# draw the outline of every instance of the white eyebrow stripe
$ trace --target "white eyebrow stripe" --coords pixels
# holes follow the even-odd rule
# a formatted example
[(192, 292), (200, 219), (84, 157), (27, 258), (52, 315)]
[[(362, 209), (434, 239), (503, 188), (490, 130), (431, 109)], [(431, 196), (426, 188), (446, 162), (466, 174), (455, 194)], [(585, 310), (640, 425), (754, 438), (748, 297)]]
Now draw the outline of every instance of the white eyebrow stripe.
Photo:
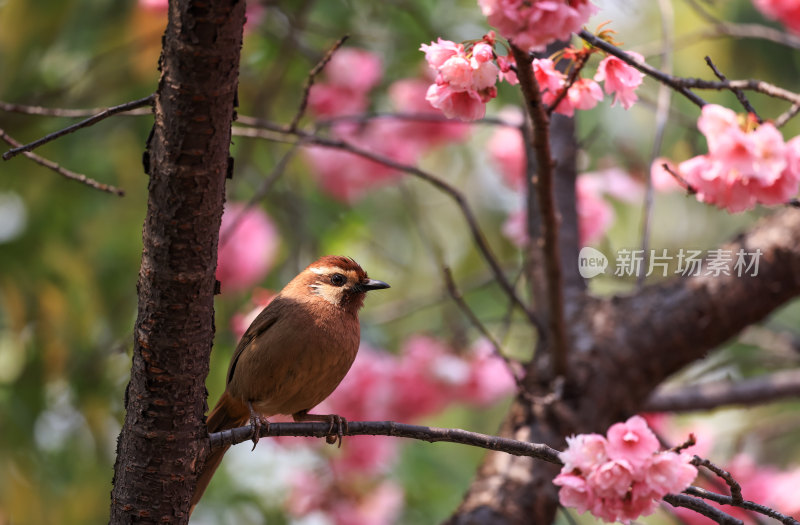
[(328, 266), (324, 267), (313, 267), (308, 269), (318, 275), (322, 275), (334, 273), (350, 274), (353, 272), (350, 270), (345, 270), (339, 267), (333, 266)]

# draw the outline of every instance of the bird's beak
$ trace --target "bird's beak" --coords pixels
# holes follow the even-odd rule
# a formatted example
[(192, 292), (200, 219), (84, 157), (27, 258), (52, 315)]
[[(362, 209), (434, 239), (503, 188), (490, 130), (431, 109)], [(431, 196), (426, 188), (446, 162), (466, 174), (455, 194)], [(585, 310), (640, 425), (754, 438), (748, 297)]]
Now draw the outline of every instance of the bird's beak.
[(370, 279), (365, 280), (367, 281), (362, 281), (355, 286), (357, 292), (366, 292), (371, 290), (382, 289), (390, 288), (390, 285), (382, 281), (378, 280)]

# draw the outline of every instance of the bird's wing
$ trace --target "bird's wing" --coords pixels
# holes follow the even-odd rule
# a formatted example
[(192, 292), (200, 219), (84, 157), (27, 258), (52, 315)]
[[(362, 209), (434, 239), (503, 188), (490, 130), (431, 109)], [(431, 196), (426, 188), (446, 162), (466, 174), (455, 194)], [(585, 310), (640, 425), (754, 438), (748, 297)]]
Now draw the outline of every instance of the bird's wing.
[(270, 304), (261, 311), (248, 328), (240, 340), (232, 357), (227, 375), (226, 385), (230, 383), (233, 377), (237, 363), (243, 352), (258, 335), (264, 332), (274, 325), (280, 317), (282, 301), (280, 297), (276, 297)]

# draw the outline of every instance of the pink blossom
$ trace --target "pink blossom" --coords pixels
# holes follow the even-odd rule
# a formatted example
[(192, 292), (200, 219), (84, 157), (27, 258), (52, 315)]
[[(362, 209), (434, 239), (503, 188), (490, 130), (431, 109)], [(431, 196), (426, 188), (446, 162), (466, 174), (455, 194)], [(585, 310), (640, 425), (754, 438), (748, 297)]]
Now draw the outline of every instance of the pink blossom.
[(621, 499), (625, 497), (629, 490), (633, 481), (634, 469), (628, 461), (617, 459), (607, 461), (593, 469), (587, 476), (587, 481), (596, 495), (603, 498), (617, 498)]
[(658, 450), (659, 442), (657, 438), (649, 428), (643, 417), (637, 415), (630, 418), (625, 423), (617, 423), (611, 426), (608, 431), (608, 444), (607, 449), (609, 457), (613, 459), (625, 459), (637, 468)]
[[(569, 87), (566, 95), (558, 105), (554, 111), (572, 117), (576, 109), (583, 110), (593, 109), (603, 98), (603, 94), (599, 85), (591, 79), (579, 79)], [(558, 95), (554, 94), (553, 99)]]
[(476, 43), (470, 50), (471, 55), (467, 53), (463, 45), (440, 39), (436, 42), (429, 45), (423, 44), (420, 49), (425, 52), (426, 59), (431, 69), (437, 73), (436, 82), (429, 87), (426, 98), (431, 105), (440, 110), (448, 117), (469, 121), (481, 118), (485, 115), (485, 103), (496, 96), (497, 91), (495, 86), (500, 70), (492, 61), (493, 53), (490, 46), (483, 42)]
[(536, 0), (529, 2), (518, 0), (477, 0), (483, 13), (488, 19), (489, 24), (498, 29), (501, 34), (522, 49), (530, 51), (541, 51), (548, 44), (557, 40), (568, 41), (571, 34), (579, 29), (597, 9), (589, 0)]
[(458, 118), (465, 121), (477, 120), (481, 118), (485, 115), (485, 103), (476, 91), (453, 91), (449, 86), (440, 84), (433, 84), (429, 87), (426, 98), (432, 106), (441, 110), (448, 118)]
[(607, 442), (604, 436), (597, 434), (581, 434), (579, 435), (566, 438), (567, 444), (567, 448), (559, 454), (559, 457), (564, 464), (564, 471), (571, 472), (576, 470), (585, 475), (587, 475), (598, 465), (605, 463), (608, 458), (606, 450)]
[(767, 17), (778, 21), (795, 33), (800, 33), (800, 4), (795, 0), (753, 0), (753, 4)]
[(430, 46), (423, 43), (419, 49), (425, 53), (425, 58), (431, 68), (436, 69), (440, 68), (447, 60), (454, 56), (464, 55), (464, 46), (438, 37), (437, 43), (431, 42)]
[(567, 439), (567, 447), (559, 456), (564, 463), (560, 474), (553, 482), (560, 487), (559, 500), (563, 505), (575, 507), (581, 512), (588, 510), (594, 515), (608, 522), (633, 520), (653, 512), (662, 498), (669, 492), (681, 492), (697, 476), (697, 470), (688, 462), (692, 459), (689, 455), (672, 452), (658, 452), (658, 441), (641, 416), (633, 416), (625, 422), (611, 425), (605, 438), (596, 434), (580, 435)]
[(519, 82), (517, 75), (512, 66), (515, 66), (515, 61), (513, 55), (504, 56), (497, 56), (497, 63), (501, 73), (498, 74), (500, 81), (505, 80), (511, 85), (517, 85)]
[[(438, 145), (453, 142), (459, 142), (465, 140), (470, 132), (470, 125), (457, 121), (432, 122), (409, 120), (396, 120), (395, 135), (395, 142), (401, 141), (415, 144), (420, 153)], [(420, 77), (419, 79), (404, 79), (394, 82), (389, 88), (389, 96), (395, 109), (403, 113), (441, 115), (439, 111), (432, 107), (426, 99), (427, 91), (430, 83)]]
[(751, 120), (746, 121), (744, 129), (734, 111), (708, 103), (703, 109), (697, 125), (707, 138), (709, 154), (694, 157), (678, 165), (678, 171), (696, 193), (698, 200), (719, 206), (731, 212), (737, 212), (752, 208), (756, 203), (778, 204), (788, 201), (796, 194), (800, 185), (800, 165), (797, 161), (800, 143), (795, 138), (785, 144), (779, 131), (770, 122), (758, 126)]
[(574, 508), (582, 513), (594, 507), (595, 501), (595, 496), (584, 477), (562, 472), (553, 481), (554, 484), (561, 487), (559, 491), (559, 501), (563, 506)]
[(264, 277), (272, 266), (279, 244), (279, 233), (271, 220), (264, 211), (256, 207), (246, 209), (244, 204), (229, 203), (225, 208), (220, 228), (220, 236), (216, 277), (220, 281), (222, 291), (240, 291), (250, 288)]
[[(612, 106), (618, 102), (627, 110), (639, 99), (635, 92), (641, 83), (644, 76), (644, 74), (639, 71), (618, 58), (613, 56), (608, 56), (600, 62), (594, 80), (600, 82), (604, 82), (604, 89), (607, 94), (614, 94), (614, 98)], [(635, 52), (630, 51), (626, 53), (639, 62), (644, 62), (643, 56)]]
[(533, 61), (533, 69), (535, 78), (541, 91), (549, 90), (554, 98), (564, 86), (566, 78), (564, 74), (556, 69), (553, 61), (549, 59), (535, 59)]
[(649, 463), (646, 467), (644, 482), (659, 498), (668, 493), (680, 493), (697, 477), (697, 469), (690, 462), (692, 457), (686, 454), (660, 453), (652, 456)]

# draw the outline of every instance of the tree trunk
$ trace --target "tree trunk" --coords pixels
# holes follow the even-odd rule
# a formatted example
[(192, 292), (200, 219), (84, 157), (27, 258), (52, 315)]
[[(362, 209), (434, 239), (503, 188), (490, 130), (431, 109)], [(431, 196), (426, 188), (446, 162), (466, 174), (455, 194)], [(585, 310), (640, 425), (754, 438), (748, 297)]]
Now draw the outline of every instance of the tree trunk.
[(143, 232), (143, 254), (138, 284), (139, 304), (134, 339), (132, 374), (126, 393), (126, 418), (119, 438), (111, 498), (110, 523), (187, 523), (189, 504), (198, 468), (207, 450), (205, 422), (206, 398), (205, 382), (214, 332), (213, 304), (218, 236), (223, 207), (225, 178), (232, 163), (229, 153), (245, 7), (244, 1), (233, 0), (171, 1), (160, 66), (162, 73), (155, 99), (155, 123), (144, 158), (145, 169), (150, 175), (148, 207)]

